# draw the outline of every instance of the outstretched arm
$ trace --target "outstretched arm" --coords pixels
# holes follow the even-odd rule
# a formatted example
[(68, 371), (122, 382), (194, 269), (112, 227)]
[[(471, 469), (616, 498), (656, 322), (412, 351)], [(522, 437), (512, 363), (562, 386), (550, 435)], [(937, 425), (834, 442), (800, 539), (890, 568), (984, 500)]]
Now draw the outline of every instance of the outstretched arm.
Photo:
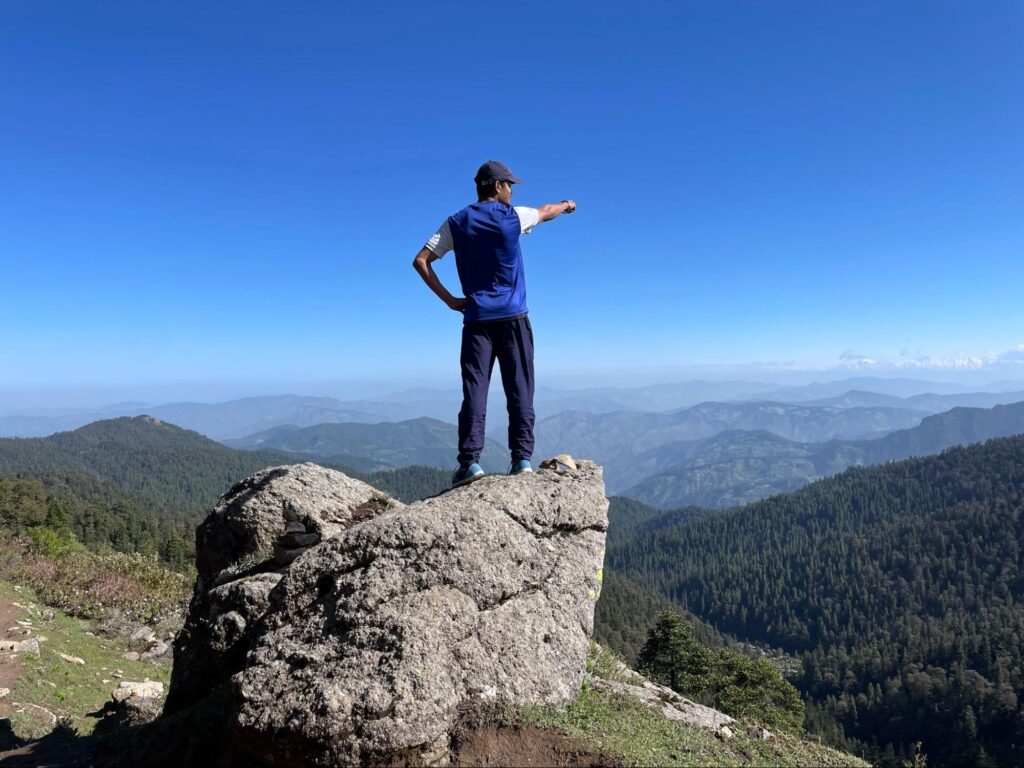
[(412, 261), (413, 266), (430, 289), (450, 308), (456, 311), (463, 311), (468, 303), (467, 298), (456, 298), (445, 288), (437, 276), (432, 266), (432, 262), (440, 258), (427, 247), (423, 247)]
[(573, 213), (576, 209), (576, 204), (571, 200), (566, 200), (555, 204), (546, 204), (538, 207), (538, 211), (540, 215), (539, 222), (545, 222), (551, 220), (564, 213)]

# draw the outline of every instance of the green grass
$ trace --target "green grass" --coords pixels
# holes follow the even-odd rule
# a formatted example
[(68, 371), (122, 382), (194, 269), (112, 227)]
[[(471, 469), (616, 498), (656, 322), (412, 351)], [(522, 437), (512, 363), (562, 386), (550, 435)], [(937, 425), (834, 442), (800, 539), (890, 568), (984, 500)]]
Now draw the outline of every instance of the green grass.
[[(13, 701), (34, 704), (48, 709), (60, 718), (66, 718), (69, 725), (81, 735), (90, 734), (99, 719), (86, 715), (101, 709), (121, 680), (141, 681), (147, 678), (169, 684), (171, 665), (169, 661), (132, 661), (122, 658), (127, 650), (137, 650), (127, 638), (107, 638), (85, 634), (93, 631), (91, 623), (53, 609), (53, 618), (42, 619), (43, 607), (28, 587), (15, 591), (9, 582), (0, 581), (0, 597), (27, 605), (33, 604), (37, 610), (25, 613), (25, 618), (31, 619), (35, 636), (42, 635), (48, 639), (41, 643), (41, 655), (19, 654), (21, 672), (8, 698)], [(51, 730), (43, 720), (26, 712), (12, 715), (12, 727), (20, 738), (39, 738)], [(70, 663), (60, 658), (58, 652), (84, 659), (85, 665)]]
[[(620, 756), (627, 765), (636, 766), (868, 766), (862, 760), (809, 741), (774, 731), (771, 739), (762, 741), (760, 724), (739, 722), (731, 727), (736, 736), (725, 740), (709, 730), (668, 720), (655, 710), (627, 696), (594, 689), (585, 684), (579, 695), (564, 709), (549, 707), (524, 707), (519, 711), (524, 720), (539, 726), (561, 730), (593, 750)], [(588, 667), (589, 674), (614, 681), (635, 684), (641, 677), (632, 672), (626, 673), (616, 664), (615, 653), (593, 645)]]
[(644, 680), (642, 676), (629, 668), (623, 657), (617, 654), (606, 646), (602, 646), (592, 641), (587, 662), (587, 672), (592, 675), (609, 681), (630, 684), (638, 684)]
[[(658, 712), (626, 696), (585, 687), (564, 710), (551, 707), (525, 707), (514, 711), (514, 719), (562, 731), (591, 750), (619, 756), (627, 766), (867, 766), (862, 760), (810, 742), (778, 732), (768, 741), (759, 739), (760, 727), (752, 723), (736, 723), (734, 739), (722, 739), (709, 730), (669, 721)], [(91, 636), (91, 623), (54, 609), (52, 619), (42, 619), (43, 608), (27, 586), (16, 592), (10, 583), (0, 581), (0, 597), (36, 607), (25, 615), (33, 621), (34, 634), (47, 636), (39, 656), (21, 655), (21, 673), (10, 695), (11, 700), (39, 705), (53, 712), (81, 735), (90, 734), (99, 720), (86, 714), (100, 710), (120, 680), (158, 680), (168, 685), (171, 667), (169, 661), (130, 661), (123, 658), (124, 651), (134, 650), (129, 640)], [(621, 670), (613, 653), (595, 646), (588, 662), (588, 674), (620, 682), (637, 683), (638, 675)], [(16, 735), (25, 739), (42, 737), (51, 726), (29, 713), (17, 713), (11, 719)], [(85, 665), (70, 663), (58, 657), (59, 652), (84, 659)]]
[(668, 720), (656, 711), (628, 697), (585, 687), (565, 710), (546, 707), (526, 707), (521, 711), (525, 719), (543, 727), (556, 728), (579, 740), (592, 749), (621, 756), (625, 763), (632, 766), (867, 766), (867, 762), (823, 746), (778, 733), (770, 740), (761, 740), (756, 734), (761, 730), (741, 723), (733, 730), (739, 731), (733, 739), (721, 739), (709, 730)]

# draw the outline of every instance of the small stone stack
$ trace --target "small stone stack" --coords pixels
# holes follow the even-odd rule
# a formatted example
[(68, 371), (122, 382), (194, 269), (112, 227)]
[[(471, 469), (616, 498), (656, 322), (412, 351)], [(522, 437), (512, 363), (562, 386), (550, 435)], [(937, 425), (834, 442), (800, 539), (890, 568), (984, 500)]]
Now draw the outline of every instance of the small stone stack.
[(585, 460), (577, 463), (570, 454), (559, 454), (556, 457), (544, 460), (538, 465), (542, 469), (546, 469), (555, 471), (560, 474), (570, 474), (578, 472), (581, 468), (594, 469), (597, 465), (593, 462)]
[(105, 716), (112, 718), (112, 723), (117, 727), (135, 727), (153, 721), (161, 714), (165, 692), (163, 682), (146, 680), (139, 682), (123, 680), (111, 694), (111, 701), (106, 704), (103, 711)]
[(285, 523), (285, 532), (276, 539), (273, 546), (274, 559), (281, 566), (289, 565), (301, 554), (321, 541), (321, 535), (317, 532), (309, 532), (299, 517), (297, 510), (291, 505), (285, 505), (283, 512)]

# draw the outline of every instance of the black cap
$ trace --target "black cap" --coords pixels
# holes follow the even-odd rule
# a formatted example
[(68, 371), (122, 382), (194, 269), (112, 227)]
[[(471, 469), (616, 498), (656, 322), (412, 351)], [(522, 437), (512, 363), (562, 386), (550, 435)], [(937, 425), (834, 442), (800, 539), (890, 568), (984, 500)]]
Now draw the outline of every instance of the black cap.
[(475, 181), (477, 185), (482, 185), (498, 181), (506, 181), (514, 183), (522, 183), (522, 180), (512, 174), (511, 170), (507, 166), (500, 162), (495, 160), (489, 160), (480, 167), (475, 177)]

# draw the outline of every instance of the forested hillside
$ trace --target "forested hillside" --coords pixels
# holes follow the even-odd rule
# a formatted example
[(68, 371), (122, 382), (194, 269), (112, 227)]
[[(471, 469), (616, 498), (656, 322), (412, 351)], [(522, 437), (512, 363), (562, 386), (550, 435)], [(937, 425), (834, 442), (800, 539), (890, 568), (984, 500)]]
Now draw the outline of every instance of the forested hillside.
[[(68, 534), (94, 552), (114, 551), (154, 555), (174, 569), (188, 569), (194, 557), (195, 526), (223, 493), (241, 479), (267, 466), (296, 463), (306, 459), (282, 452), (233, 450), (191, 431), (145, 417), (100, 421), (74, 431), (45, 438), (0, 439), (0, 532), (26, 536), (34, 529), (45, 529), (65, 538)], [(450, 487), (450, 472), (419, 466), (366, 473), (331, 465), (407, 502), (435, 494)]]
[(127, 492), (144, 496), (170, 510), (198, 514), (213, 504), (231, 485), (255, 471), (274, 464), (295, 463), (295, 458), (279, 452), (233, 450), (194, 432), (144, 416), (99, 421), (72, 431), (41, 438), (0, 438), (0, 473), (58, 476), (76, 472), (87, 473), (113, 484)]
[(194, 559), (194, 518), (179, 510), (157, 507), (154, 503), (126, 493), (119, 488), (86, 473), (72, 473), (67, 475), (26, 478), (0, 475), (0, 533), (28, 535), (35, 529), (44, 528), (58, 535), (72, 534), (75, 539), (94, 551), (112, 550), (156, 556), (171, 567), (178, 570), (186, 569)]
[(990, 755), (1005, 766), (1024, 763), (1024, 668), (1021, 649), (1024, 636), (1024, 436), (948, 450), (940, 455), (850, 470), (790, 494), (646, 532), (609, 548), (608, 566), (674, 600), (723, 631), (800, 653), (804, 666), (800, 687), (820, 705), (811, 716), (825, 722), (833, 715), (849, 735), (878, 747), (878, 759), (910, 754), (912, 742), (920, 740), (931, 764), (982, 764)]

